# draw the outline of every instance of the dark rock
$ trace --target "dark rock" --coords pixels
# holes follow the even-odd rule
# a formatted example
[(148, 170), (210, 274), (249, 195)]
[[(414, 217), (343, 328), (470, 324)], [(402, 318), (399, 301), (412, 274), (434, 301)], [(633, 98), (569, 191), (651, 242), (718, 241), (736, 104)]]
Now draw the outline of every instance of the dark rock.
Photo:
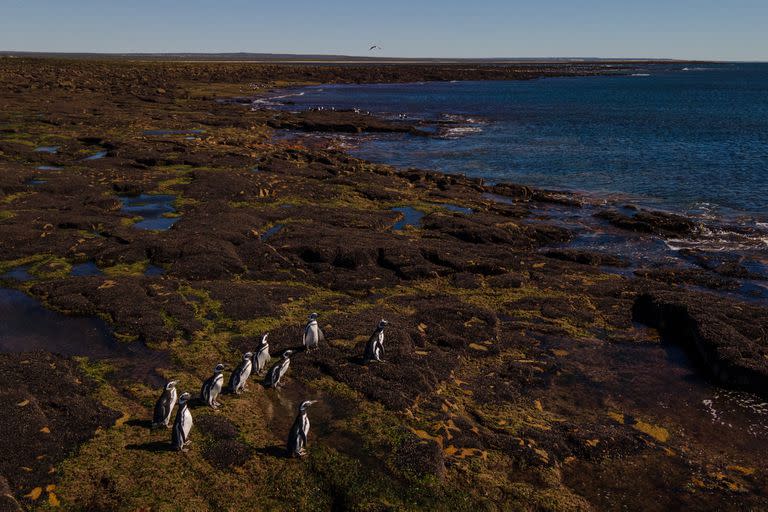
[(768, 396), (768, 308), (746, 304), (702, 293), (688, 292), (653, 292), (641, 294), (636, 300), (633, 309), (634, 320), (659, 329), (667, 341), (681, 345), (691, 351), (703, 365), (707, 372), (724, 385)]
[(691, 220), (685, 217), (679, 215), (662, 212), (641, 210), (632, 215), (625, 214), (617, 210), (605, 210), (595, 214), (595, 217), (608, 221), (612, 225), (626, 230), (645, 233), (651, 233), (659, 235), (690, 235), (694, 233), (697, 225)]
[(442, 449), (435, 441), (429, 440), (422, 440), (411, 434), (404, 437), (402, 442), (395, 450), (393, 456), (393, 461), (394, 465), (403, 476), (408, 476), (412, 478), (435, 477), (442, 479), (445, 474), (445, 463)]
[(235, 439), (216, 439), (203, 449), (203, 457), (213, 466), (219, 469), (223, 470), (245, 465), (251, 457), (253, 453), (253, 449), (244, 443)]
[(237, 426), (229, 420), (223, 417), (212, 414), (207, 414), (195, 418), (195, 425), (199, 428), (201, 432), (218, 440), (224, 440), (235, 439), (239, 434), (239, 430)]
[(593, 266), (629, 267), (629, 263), (623, 258), (613, 255), (573, 249), (561, 249), (559, 250), (552, 250), (544, 252), (544, 255), (551, 258)]

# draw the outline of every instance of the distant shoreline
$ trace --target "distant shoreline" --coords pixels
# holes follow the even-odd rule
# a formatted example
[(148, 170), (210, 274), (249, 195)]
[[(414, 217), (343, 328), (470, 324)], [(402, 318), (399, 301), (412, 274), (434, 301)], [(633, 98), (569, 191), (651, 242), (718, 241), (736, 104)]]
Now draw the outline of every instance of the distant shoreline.
[(673, 59), (669, 58), (611, 58), (589, 57), (584, 58), (572, 57), (518, 58), (415, 58), (306, 54), (233, 53), (96, 53), (0, 51), (0, 57), (11, 58), (42, 58), (84, 60), (104, 60), (149, 61), (240, 63), (280, 63), (303, 64), (339, 63), (358, 64), (487, 64), (495, 65), (504, 64), (640, 64), (663, 63), (710, 63), (722, 61)]

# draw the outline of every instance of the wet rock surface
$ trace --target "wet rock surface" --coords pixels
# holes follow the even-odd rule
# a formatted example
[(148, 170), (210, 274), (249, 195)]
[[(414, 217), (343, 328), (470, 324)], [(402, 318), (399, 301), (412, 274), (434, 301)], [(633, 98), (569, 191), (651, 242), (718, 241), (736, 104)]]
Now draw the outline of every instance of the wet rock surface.
[[(212, 100), (265, 94), (278, 83), (483, 78), (515, 78), (596, 72), (588, 66), (458, 69), (454, 67), (288, 66), (32, 61), (1, 60), (0, 179), (0, 281), (69, 316), (101, 317), (135, 360), (102, 353), (78, 362), (46, 352), (27, 355), (0, 354), (5, 436), (10, 456), (0, 470), (15, 500), (30, 508), (43, 508), (51, 493), (67, 508), (90, 510), (174, 508), (179, 502), (194, 510), (261, 507), (274, 510), (373, 509), (386, 502), (394, 509), (696, 510), (765, 508), (768, 483), (763, 468), (768, 426), (758, 394), (765, 396), (767, 306), (714, 293), (741, 285), (742, 269), (760, 277), (761, 261), (714, 261), (712, 255), (690, 254), (691, 268), (642, 267), (616, 275), (626, 260), (604, 252), (566, 247), (573, 235), (568, 226), (534, 213), (550, 207), (583, 211), (583, 200), (574, 195), (417, 170), (402, 171), (354, 159), (342, 152), (273, 139), (275, 126), (353, 132), (408, 128), (349, 113), (295, 114), (250, 109), (250, 103)], [(183, 455), (169, 450), (170, 431), (148, 428), (151, 411), (164, 380), (173, 379), (195, 396), (217, 362), (231, 367), (268, 332), (272, 357), (296, 348), (283, 391), (264, 388), (256, 376), (242, 395), (223, 394), (218, 412), (195, 402), (191, 450)], [(680, 236), (696, 228), (689, 220), (663, 213), (621, 209), (602, 215), (618, 231)], [(166, 197), (175, 215), (170, 230), (136, 229), (138, 215), (123, 209), (125, 196)], [(309, 453), (303, 461), (285, 458), (284, 444), (300, 402), (319, 397), (312, 409)], [(387, 319), (384, 363), (363, 363), (364, 346), (381, 318)], [(302, 327), (313, 311), (326, 338), (317, 351), (302, 351)], [(26, 399), (35, 415), (20, 423), (14, 414)], [(412, 209), (424, 216), (397, 226)], [(35, 147), (58, 146), (56, 154), (34, 152)], [(77, 343), (79, 332), (64, 332), (65, 341)], [(104, 150), (102, 159), (82, 160)]]
[(597, 214), (598, 217), (606, 220), (613, 225), (627, 230), (648, 233), (652, 233), (664, 235), (682, 235), (691, 234), (696, 227), (694, 222), (687, 218), (679, 215), (663, 212), (639, 210), (628, 210), (624, 212), (613, 210), (607, 210)]

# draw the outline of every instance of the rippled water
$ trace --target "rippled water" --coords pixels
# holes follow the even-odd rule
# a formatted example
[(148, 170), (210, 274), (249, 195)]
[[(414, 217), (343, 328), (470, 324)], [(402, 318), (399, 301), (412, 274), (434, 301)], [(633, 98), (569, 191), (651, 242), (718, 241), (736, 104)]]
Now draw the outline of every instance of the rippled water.
[(290, 97), (295, 107), (324, 106), (342, 109), (355, 108), (396, 117), (450, 121), (458, 123), (445, 126), (440, 138), (401, 136), (374, 136), (353, 151), (357, 156), (401, 166), (434, 169), (532, 185), (622, 195), (642, 203), (707, 216), (729, 214), (767, 218), (766, 197), (768, 190), (768, 64), (723, 64), (683, 70), (681, 66), (653, 67), (631, 76), (560, 78), (524, 81), (320, 86), (301, 90), (304, 94)]

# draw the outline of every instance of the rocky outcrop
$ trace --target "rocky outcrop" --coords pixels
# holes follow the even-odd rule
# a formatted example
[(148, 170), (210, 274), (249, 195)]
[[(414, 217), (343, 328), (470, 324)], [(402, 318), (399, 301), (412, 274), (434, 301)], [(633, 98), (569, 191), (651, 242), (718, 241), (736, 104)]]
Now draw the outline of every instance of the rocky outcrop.
[(768, 397), (768, 308), (715, 297), (709, 294), (690, 292), (647, 292), (637, 297), (633, 309), (634, 320), (659, 329), (667, 341), (681, 345), (693, 353), (711, 376), (724, 385), (757, 393)]

